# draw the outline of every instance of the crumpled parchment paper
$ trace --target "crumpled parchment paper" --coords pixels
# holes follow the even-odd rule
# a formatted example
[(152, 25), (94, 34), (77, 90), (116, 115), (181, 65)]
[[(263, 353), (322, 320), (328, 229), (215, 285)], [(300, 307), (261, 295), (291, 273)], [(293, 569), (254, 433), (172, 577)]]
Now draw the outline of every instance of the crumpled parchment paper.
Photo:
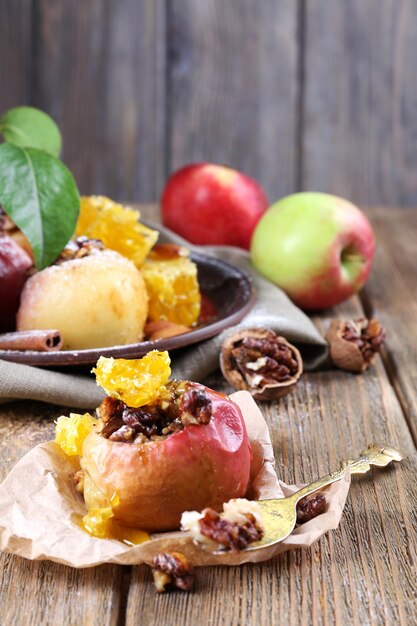
[[(150, 563), (155, 555), (161, 552), (176, 550), (185, 554), (191, 563), (196, 566), (220, 564), (229, 565), (263, 561), (289, 549), (309, 546), (326, 532), (338, 526), (350, 486), (350, 475), (347, 471), (343, 479), (326, 489), (327, 509), (325, 513), (306, 523), (295, 528), (291, 535), (277, 545), (254, 552), (225, 553), (217, 557), (205, 549), (194, 544), (187, 533), (177, 532), (154, 534), (149, 541), (132, 547), (116, 540), (91, 537), (76, 522), (77, 517), (86, 513), (83, 497), (73, 488), (72, 476), (79, 467), (77, 458), (66, 456), (55, 442), (47, 442), (36, 447), (24, 456), (15, 466), (0, 486), (0, 549), (33, 560), (49, 560), (77, 568), (89, 567), (105, 563), (132, 564)], [(244, 417), (253, 452), (249, 498), (254, 499), (280, 498), (296, 491), (301, 485), (288, 485), (278, 480), (274, 469), (275, 461), (267, 425), (258, 407), (248, 392), (242, 391), (230, 395), (231, 399), (238, 404)]]

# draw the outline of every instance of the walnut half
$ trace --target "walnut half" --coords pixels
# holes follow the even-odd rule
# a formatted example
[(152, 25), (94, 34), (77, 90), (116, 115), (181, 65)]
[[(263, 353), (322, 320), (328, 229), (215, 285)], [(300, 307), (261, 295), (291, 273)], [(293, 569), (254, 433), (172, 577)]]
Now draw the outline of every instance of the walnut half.
[(286, 395), (291, 391), (302, 374), (303, 368), (302, 358), (299, 351), (284, 338), (278, 335), (272, 330), (261, 328), (250, 328), (241, 330), (227, 337), (223, 343), (221, 351), (220, 363), (223, 374), (230, 384), (237, 389), (249, 391), (254, 398), (260, 400), (273, 400)]

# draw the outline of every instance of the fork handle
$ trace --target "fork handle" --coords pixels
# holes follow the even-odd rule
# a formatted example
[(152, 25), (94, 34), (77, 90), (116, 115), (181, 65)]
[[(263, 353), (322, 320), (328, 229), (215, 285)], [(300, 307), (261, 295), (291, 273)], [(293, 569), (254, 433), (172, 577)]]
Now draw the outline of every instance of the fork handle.
[(401, 461), (403, 457), (399, 451), (392, 447), (375, 444), (370, 444), (357, 458), (344, 461), (339, 469), (325, 476), (302, 488), (288, 498), (293, 498), (296, 504), (300, 499), (342, 479), (344, 475), (346, 468), (349, 468), (351, 473), (365, 473), (370, 470), (372, 465), (383, 467), (387, 465), (392, 461)]

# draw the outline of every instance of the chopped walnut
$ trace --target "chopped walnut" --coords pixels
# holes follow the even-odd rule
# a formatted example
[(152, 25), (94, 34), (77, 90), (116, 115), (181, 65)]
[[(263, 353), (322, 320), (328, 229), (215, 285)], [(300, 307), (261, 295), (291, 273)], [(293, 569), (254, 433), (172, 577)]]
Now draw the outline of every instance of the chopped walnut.
[(235, 552), (246, 549), (249, 544), (261, 539), (262, 534), (256, 526), (254, 515), (247, 514), (246, 519), (247, 521), (243, 523), (233, 522), (221, 517), (217, 512), (212, 509), (204, 509), (203, 516), (199, 521), (200, 531), (202, 535), (225, 548)]
[(180, 589), (184, 591), (190, 591), (194, 584), (194, 573), (185, 556), (177, 552), (162, 553), (155, 556), (152, 563), (152, 572), (156, 589), (160, 593), (165, 592), (167, 588)]
[(261, 539), (264, 531), (261, 511), (256, 502), (240, 499), (233, 499), (223, 505), (224, 511), (220, 514), (212, 509), (208, 508), (199, 513), (195, 511), (188, 511), (182, 514), (181, 529), (190, 531), (195, 542), (204, 544), (213, 549), (222, 549), (234, 551), (244, 550), (248, 545)]
[(161, 440), (174, 433), (182, 430), (191, 424), (201, 425), (209, 422), (212, 415), (212, 403), (204, 387), (185, 381), (171, 381), (166, 387), (161, 396), (155, 403), (137, 408), (132, 408), (120, 401), (110, 397), (105, 398), (97, 409), (98, 424), (95, 431), (114, 442), (133, 442), (137, 444)]
[(95, 239), (90, 239), (82, 235), (74, 240), (70, 240), (55, 262), (58, 265), (70, 260), (79, 259), (96, 253), (103, 250), (105, 248), (101, 240)]
[(297, 504), (297, 524), (302, 524), (307, 522), (321, 514), (325, 512), (326, 506), (326, 497), (321, 493), (316, 494), (312, 494), (300, 500)]
[(192, 387), (183, 394), (180, 410), (181, 412), (180, 418), (183, 425), (187, 426), (190, 424), (206, 424), (210, 421), (212, 414), (212, 403), (205, 391), (196, 387)]

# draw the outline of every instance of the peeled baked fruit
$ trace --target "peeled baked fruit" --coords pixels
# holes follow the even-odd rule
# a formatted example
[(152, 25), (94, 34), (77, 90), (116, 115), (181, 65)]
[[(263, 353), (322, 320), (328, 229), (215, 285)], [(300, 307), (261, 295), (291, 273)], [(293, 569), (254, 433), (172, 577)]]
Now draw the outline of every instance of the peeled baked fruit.
[(141, 270), (149, 295), (149, 317), (150, 321), (166, 320), (173, 323), (189, 327), (197, 322), (201, 307), (201, 297), (197, 275), (197, 265), (190, 260), (187, 249), (171, 244), (156, 245), (142, 266)]
[(95, 430), (85, 438), (80, 465), (84, 472), (84, 494), (88, 510), (101, 509), (116, 496), (118, 501), (111, 507), (116, 522), (151, 531), (164, 531), (179, 528), (182, 513), (187, 510), (203, 510), (206, 506), (220, 511), (224, 502), (232, 498), (244, 496), (248, 488), (251, 458), (251, 449), (242, 415), (238, 406), (225, 396), (200, 385), (186, 381), (172, 381), (163, 395), (154, 403), (134, 409), (113, 398), (106, 398), (99, 408), (99, 422)]
[(81, 198), (80, 213), (76, 229), (76, 236), (86, 236), (90, 238), (100, 239), (106, 247), (116, 251), (134, 262), (137, 267), (141, 266), (145, 258), (158, 239), (158, 232), (147, 227), (139, 222), (140, 216), (139, 211), (121, 205), (104, 196), (85, 196)]
[(141, 341), (148, 308), (148, 297), (142, 276), (133, 263), (116, 252), (108, 250), (98, 250), (83, 257), (65, 260), (61, 263), (47, 268), (32, 276), (26, 283), (22, 292), (20, 306), (17, 317), (17, 330), (57, 329), (62, 333), (64, 349), (84, 349), (127, 344)]

